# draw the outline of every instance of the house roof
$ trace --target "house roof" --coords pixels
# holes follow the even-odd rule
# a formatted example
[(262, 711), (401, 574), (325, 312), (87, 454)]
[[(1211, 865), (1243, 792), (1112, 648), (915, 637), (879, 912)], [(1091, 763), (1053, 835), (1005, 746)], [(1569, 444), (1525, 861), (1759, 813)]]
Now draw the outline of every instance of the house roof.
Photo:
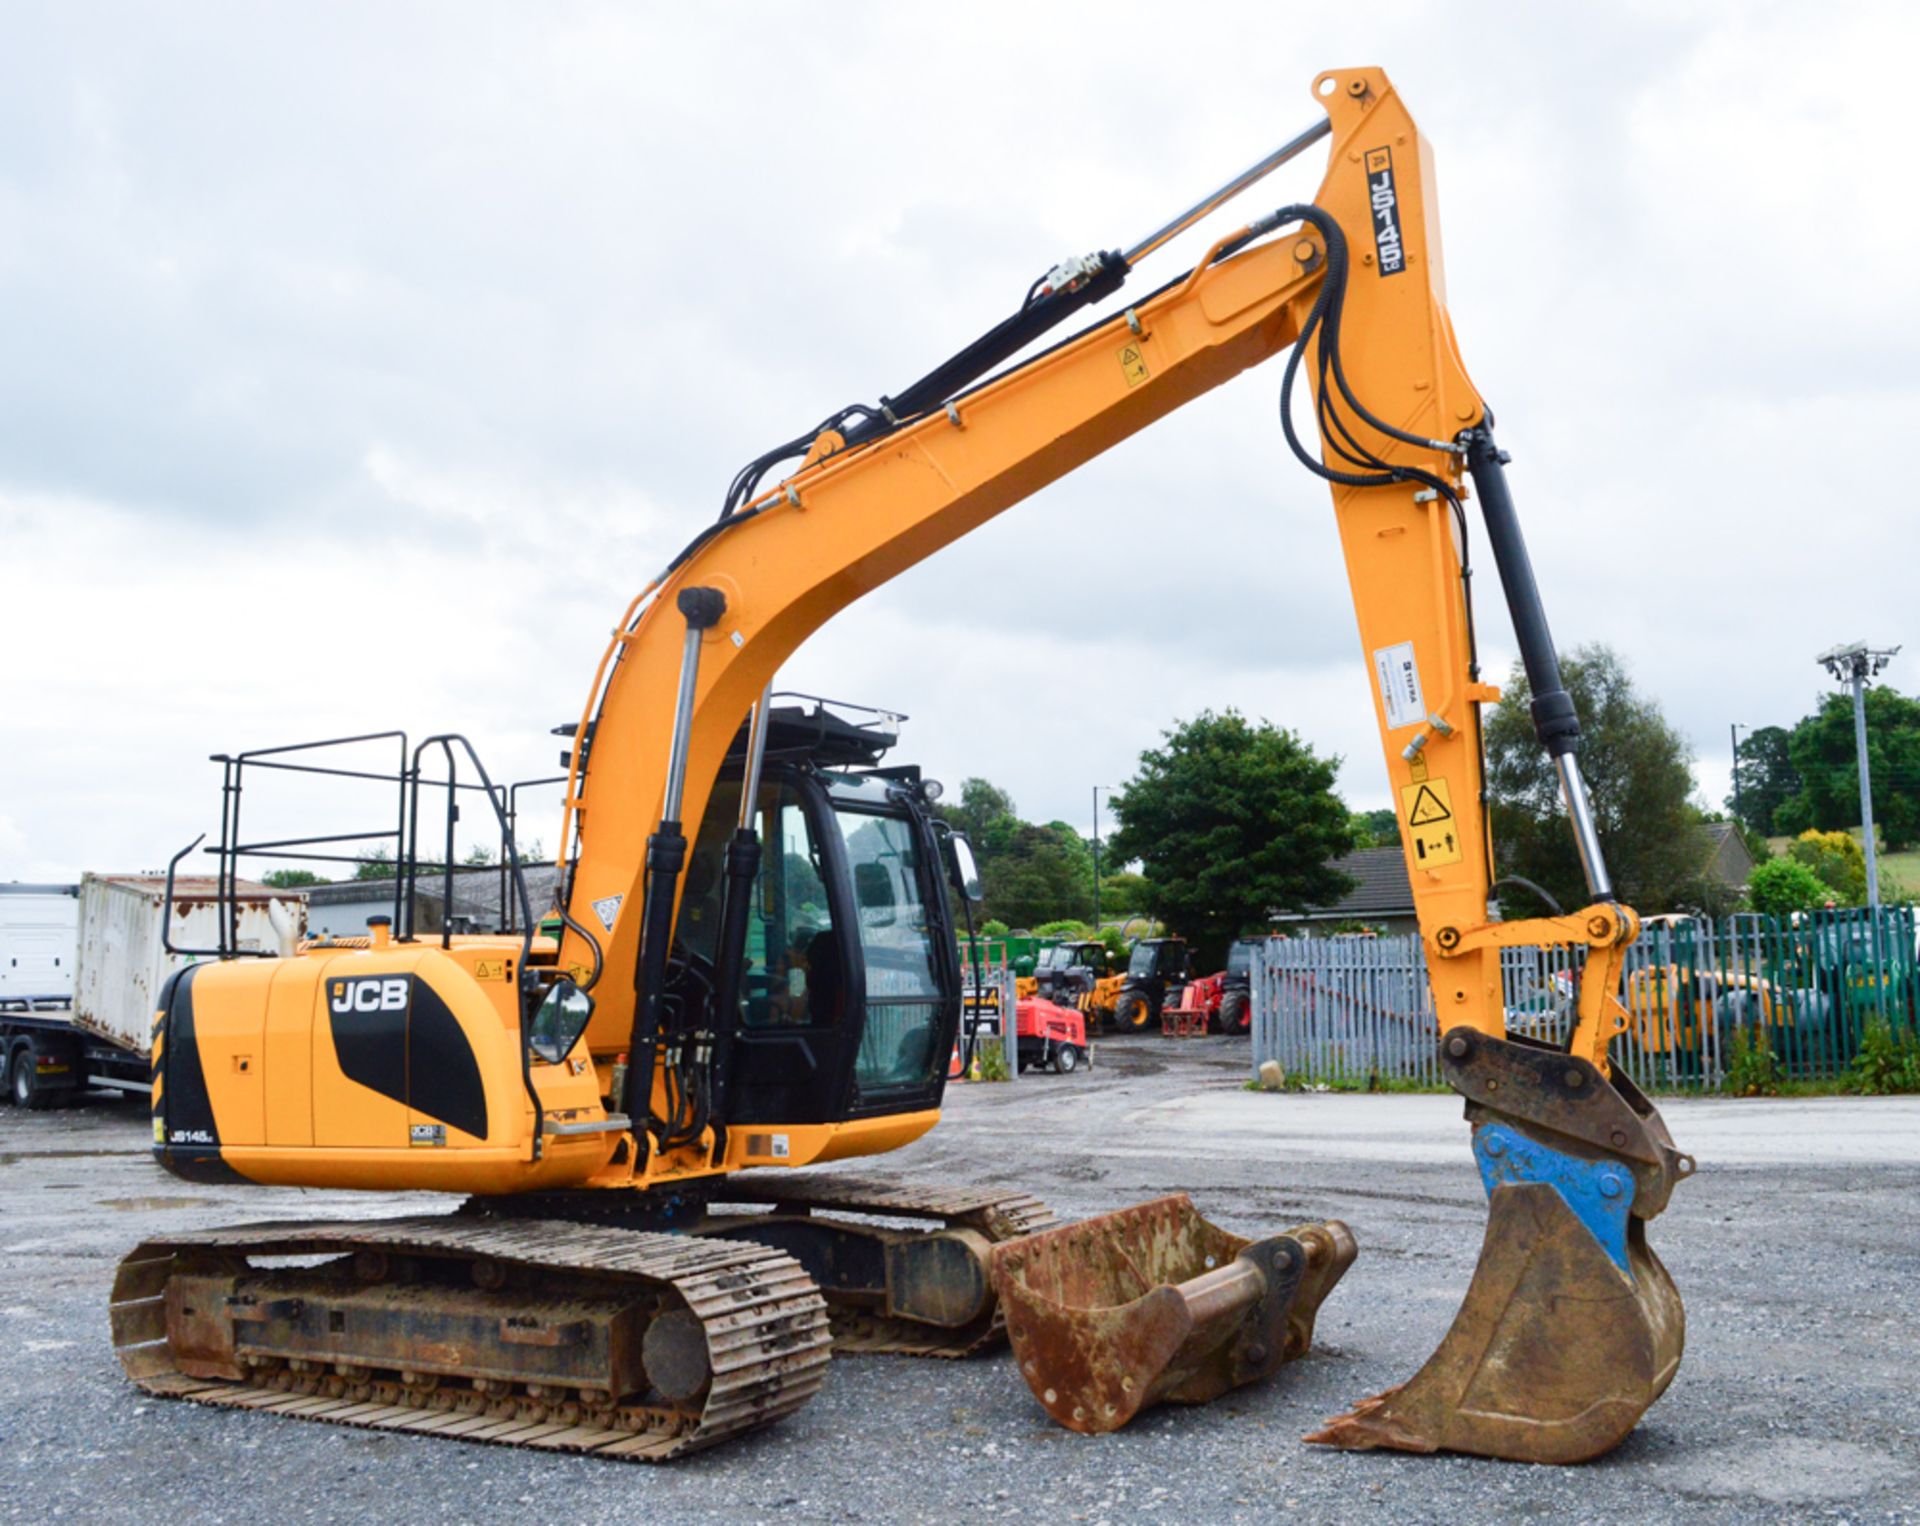
[(1329, 866), (1356, 881), (1353, 889), (1332, 905), (1312, 908), (1304, 912), (1275, 913), (1275, 921), (1339, 921), (1384, 916), (1413, 916), (1414, 902), (1404, 853), (1398, 846), (1358, 850), (1335, 861)]
[(1736, 824), (1731, 822), (1703, 822), (1701, 829), (1708, 843), (1704, 870), (1733, 887), (1743, 886), (1755, 865), (1755, 860)]
[[(454, 871), (454, 912), (490, 924), (499, 921), (502, 881), (500, 868), (496, 866)], [(352, 880), (306, 888), (309, 906), (318, 907), (384, 902), (389, 905), (395, 900), (396, 884), (393, 878), (374, 880)], [(524, 873), (531, 910), (537, 919), (550, 906), (556, 869), (551, 864), (526, 866)], [(438, 902), (442, 898), (444, 875), (422, 872), (415, 881), (416, 896)]]

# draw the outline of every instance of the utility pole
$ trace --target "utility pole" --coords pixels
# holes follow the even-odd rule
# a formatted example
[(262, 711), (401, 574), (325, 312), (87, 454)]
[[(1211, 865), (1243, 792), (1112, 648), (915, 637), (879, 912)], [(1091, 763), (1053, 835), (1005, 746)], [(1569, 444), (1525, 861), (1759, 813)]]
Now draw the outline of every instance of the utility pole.
[(1093, 925), (1095, 936), (1099, 935), (1101, 924), (1100, 898), (1101, 894), (1100, 873), (1100, 822), (1099, 793), (1103, 788), (1111, 792), (1113, 787), (1096, 785), (1092, 789), (1093, 815), (1093, 829), (1092, 848), (1094, 885), (1093, 892), (1094, 910)]
[(1736, 817), (1745, 826), (1745, 822), (1741, 797), (1737, 733), (1742, 723), (1730, 723), (1730, 736), (1732, 744), (1732, 783), (1734, 798), (1734, 809)]
[(1900, 648), (1870, 649), (1863, 640), (1847, 646), (1833, 648), (1816, 659), (1835, 679), (1850, 684), (1853, 700), (1868, 902), (1871, 918), (1876, 928), (1880, 906), (1877, 873), (1877, 854), (1872, 810), (1868, 744), (1863, 693), (1873, 677), (1878, 675)]

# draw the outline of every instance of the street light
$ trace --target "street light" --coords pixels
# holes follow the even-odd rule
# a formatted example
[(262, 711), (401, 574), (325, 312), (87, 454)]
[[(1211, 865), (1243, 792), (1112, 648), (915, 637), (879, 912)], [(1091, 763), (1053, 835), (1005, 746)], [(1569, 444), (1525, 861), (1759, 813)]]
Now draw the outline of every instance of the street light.
[(1093, 921), (1094, 932), (1097, 937), (1101, 927), (1100, 900), (1100, 867), (1099, 863), (1100, 823), (1099, 794), (1104, 789), (1110, 793), (1117, 787), (1111, 786), (1093, 785), (1092, 789), (1093, 809), (1093, 834), (1092, 843), (1094, 890), (1094, 914)]
[(1816, 658), (1835, 680), (1850, 684), (1853, 699), (1862, 824), (1869, 910), (1876, 927), (1879, 908), (1879, 891), (1877, 875), (1877, 857), (1872, 809), (1868, 749), (1864, 702), (1864, 690), (1901, 648), (1872, 649), (1862, 640), (1833, 648)]
[(1738, 733), (1744, 723), (1730, 723), (1730, 734), (1732, 746), (1732, 782), (1735, 816), (1745, 825), (1745, 820), (1741, 802), (1741, 797), (1738, 752)]

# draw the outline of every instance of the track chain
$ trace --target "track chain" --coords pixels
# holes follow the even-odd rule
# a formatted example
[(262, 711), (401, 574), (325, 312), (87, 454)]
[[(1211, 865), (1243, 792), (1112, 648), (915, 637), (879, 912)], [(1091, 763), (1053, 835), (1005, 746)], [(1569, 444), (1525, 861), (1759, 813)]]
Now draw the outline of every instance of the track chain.
[[(810, 1400), (823, 1381), (831, 1350), (826, 1308), (818, 1288), (791, 1256), (748, 1242), (600, 1228), (561, 1222), (428, 1217), (379, 1221), (257, 1225), (157, 1238), (138, 1245), (117, 1268), (111, 1312), (114, 1343), (129, 1378), (151, 1394), (351, 1425), (645, 1461), (665, 1461), (779, 1419)], [(588, 1405), (531, 1391), (536, 1385), (415, 1384), (277, 1365), (253, 1369), (242, 1382), (201, 1379), (179, 1372), (167, 1347), (166, 1287), (174, 1269), (247, 1256), (323, 1256), (365, 1251), (472, 1259), (670, 1290), (702, 1321), (713, 1375), (702, 1395), (684, 1405)]]

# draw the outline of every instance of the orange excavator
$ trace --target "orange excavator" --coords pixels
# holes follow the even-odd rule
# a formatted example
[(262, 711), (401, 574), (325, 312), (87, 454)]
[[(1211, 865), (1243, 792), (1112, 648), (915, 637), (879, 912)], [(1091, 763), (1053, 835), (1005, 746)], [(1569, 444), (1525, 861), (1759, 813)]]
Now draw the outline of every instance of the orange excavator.
[[(670, 1457), (780, 1417), (818, 1388), (830, 1336), (856, 1348), (955, 1354), (1008, 1333), (1025, 1371), (1075, 1370), (1079, 1387), (1040, 1395), (1063, 1422), (1097, 1430), (1152, 1397), (1204, 1399), (1299, 1352), (1316, 1302), (1354, 1253), (1342, 1225), (1309, 1225), (1251, 1246), (1154, 1205), (1063, 1228), (1023, 1194), (895, 1187), (801, 1168), (891, 1152), (935, 1126), (961, 1001), (952, 913), (977, 889), (967, 843), (932, 820), (927, 780), (878, 760), (867, 725), (771, 704), (774, 675), (803, 639), (850, 603), (1136, 431), (1266, 361), (1282, 357), (1280, 427), (1293, 456), (1330, 486), (1434, 989), (1444, 1073), (1462, 1096), (1491, 1211), (1483, 1252), (1454, 1327), (1418, 1374), (1319, 1431), (1322, 1443), (1565, 1462), (1597, 1456), (1622, 1439), (1675, 1375), (1682, 1306), (1644, 1231), (1692, 1165), (1607, 1051), (1627, 1020), (1616, 992), (1637, 917), (1613, 895), (1576, 757), (1577, 735), (1486, 405), (1461, 363), (1445, 301), (1431, 152), (1382, 71), (1341, 68), (1312, 82), (1324, 119), (1132, 247), (1062, 261), (998, 325), (899, 394), (842, 409), (743, 467), (714, 519), (634, 598), (601, 659), (569, 747), (555, 935), (540, 932), (517, 860), (510, 864), (517, 932), (416, 932), (407, 894), (390, 922), (261, 958), (226, 941), (164, 990), (154, 1024), (154, 1149), (162, 1166), (186, 1179), (462, 1194), (451, 1215), (242, 1228), (148, 1240), (119, 1267), (114, 1334), (129, 1375), (155, 1393), (343, 1422), (638, 1458)], [(1498, 695), (1480, 676), (1470, 607), (1471, 499), (1505, 595), (1586, 872), (1591, 903), (1572, 913), (1490, 922), (1494, 858), (1483, 804), (1480, 708)], [(1116, 296), (1161, 245), (1279, 166), (1324, 141), (1328, 168), (1317, 195), (1233, 227), (1187, 270), (1136, 296)], [(1540, 943), (1585, 951), (1571, 1038), (1551, 1048), (1507, 1032), (1500, 951)], [(398, 745), (404, 861), (419, 864), (422, 803), (466, 766), (487, 801), (499, 795), (458, 736)], [(221, 874), (255, 851), (238, 828), (243, 773), (296, 762), (283, 750), (226, 757)], [(1304, 444), (1292, 408), (1304, 372), (1321, 447)], [(1157, 1367), (1127, 1370), (1115, 1342), (1151, 1336)], [(1062, 338), (1055, 330), (1109, 296), (1113, 307)]]

